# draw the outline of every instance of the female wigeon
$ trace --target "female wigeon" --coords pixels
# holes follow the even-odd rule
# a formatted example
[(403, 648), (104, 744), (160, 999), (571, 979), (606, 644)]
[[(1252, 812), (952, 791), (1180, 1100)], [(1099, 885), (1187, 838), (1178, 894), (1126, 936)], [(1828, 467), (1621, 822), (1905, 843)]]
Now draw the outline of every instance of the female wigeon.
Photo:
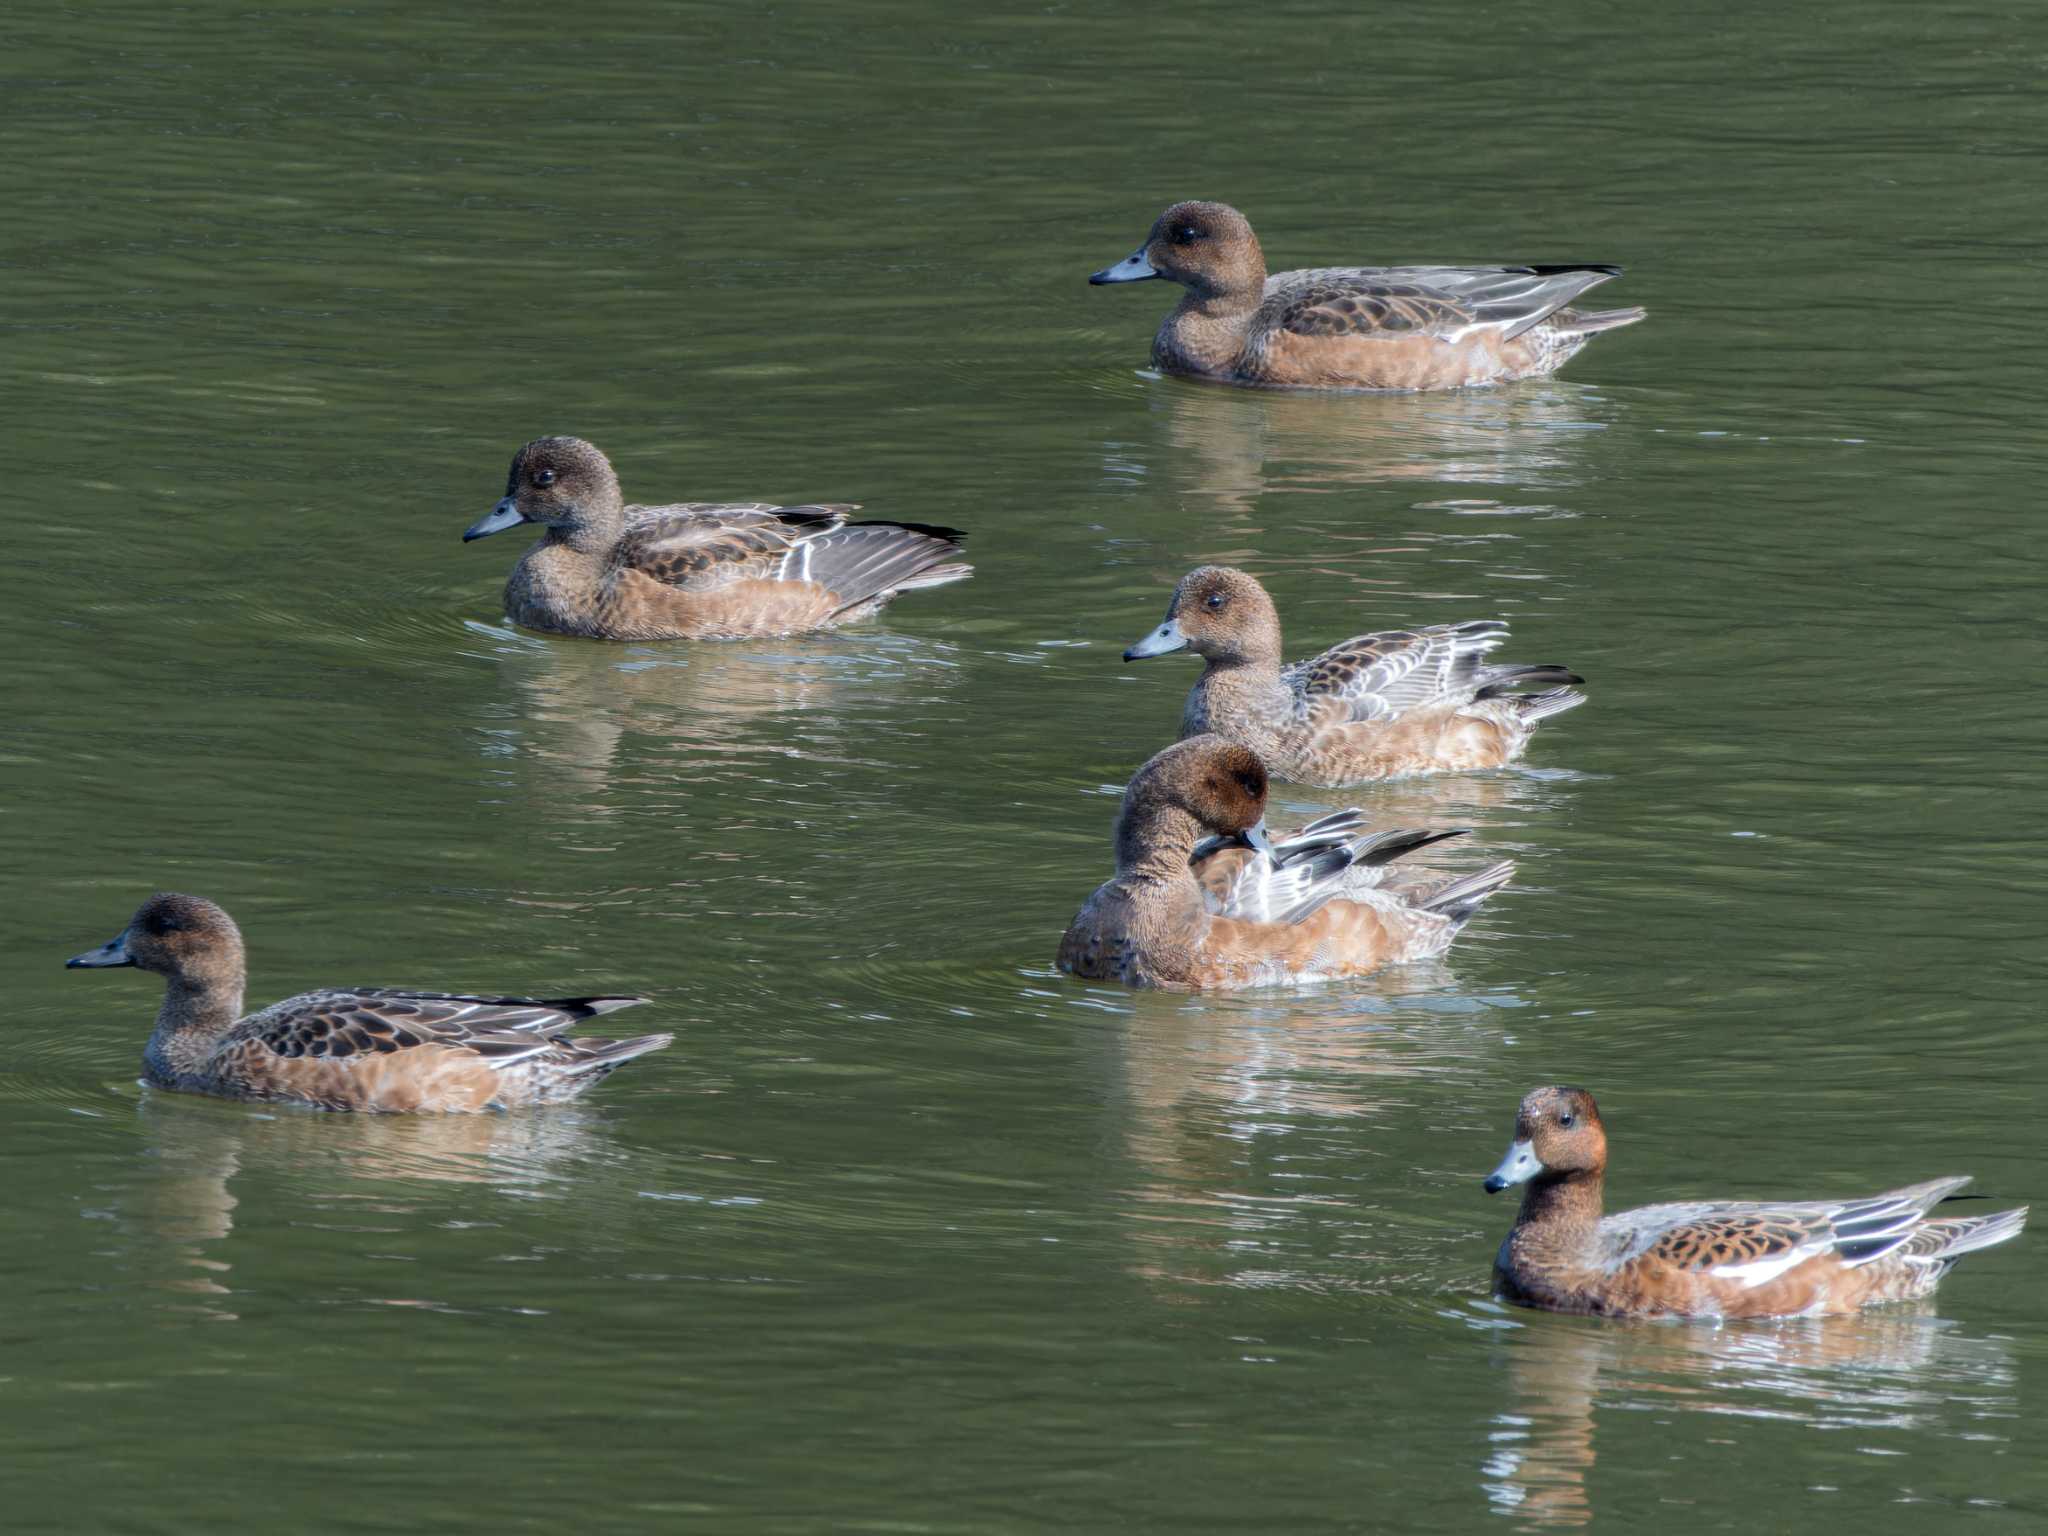
[[(1484, 664), (1508, 633), (1504, 622), (1486, 620), (1356, 636), (1311, 659), (1284, 666), (1280, 622), (1271, 598), (1255, 578), (1231, 567), (1204, 566), (1179, 582), (1161, 626), (1123, 652), (1127, 662), (1189, 650), (1207, 662), (1184, 707), (1182, 736), (1214, 733), (1253, 749), (1279, 779), (1320, 787), (1338, 787), (1403, 775), (1499, 767), (1520, 757), (1538, 721), (1584, 703), (1583, 678), (1556, 665)], [(1554, 685), (1533, 694), (1514, 691), (1530, 684)]]
[(1606, 1138), (1595, 1102), (1584, 1089), (1556, 1086), (1534, 1090), (1521, 1101), (1510, 1151), (1484, 1185), (1490, 1193), (1524, 1182), (1528, 1186), (1515, 1225), (1499, 1249), (1494, 1268), (1495, 1290), (1505, 1300), (1554, 1311), (1620, 1317), (1824, 1316), (1929, 1294), (1961, 1255), (2015, 1237), (2028, 1214), (2024, 1207), (1982, 1216), (1933, 1218), (1929, 1210), (1969, 1182), (1967, 1176), (1939, 1179), (1863, 1199), (1808, 1203), (1686, 1203), (1654, 1206), (1602, 1217)]
[(1160, 989), (1225, 988), (1363, 975), (1397, 962), (1440, 955), (1483, 900), (1506, 882), (1514, 867), (1507, 862), (1424, 890), (1398, 892), (1379, 888), (1384, 865), (1402, 854), (1455, 833), (1400, 831), (1360, 835), (1361, 813), (1341, 812), (1276, 843), (1264, 833), (1267, 773), (1253, 752), (1213, 736), (1201, 736), (1164, 749), (1140, 769), (1125, 791), (1115, 828), (1116, 875), (1092, 893), (1062, 938), (1056, 964), (1074, 976)]
[(145, 1078), (164, 1088), (231, 1098), (295, 1103), (319, 1109), (394, 1112), (473, 1112), (563, 1101), (578, 1096), (627, 1060), (671, 1044), (669, 1033), (622, 1039), (569, 1038), (567, 1030), (589, 1018), (648, 1000), (629, 996), (542, 1000), (341, 987), (300, 994), (241, 1018), (246, 971), (242, 936), (224, 909), (202, 898), (165, 892), (150, 898), (113, 941), (66, 961), (69, 968), (136, 967), (167, 977), (166, 994), (143, 1058)]
[(1094, 285), (1165, 278), (1188, 290), (1153, 339), (1152, 362), (1162, 370), (1240, 384), (1326, 388), (1429, 390), (1492, 384), (1551, 373), (1581, 349), (1589, 335), (1642, 320), (1642, 307), (1586, 312), (1565, 307), (1582, 293), (1622, 272), (1612, 264), (1301, 269), (1269, 277), (1259, 243), (1244, 215), (1222, 202), (1190, 201), (1168, 207), (1132, 256), (1089, 277)]
[(526, 627), (581, 637), (618, 640), (737, 638), (783, 635), (830, 628), (871, 615), (901, 591), (944, 584), (970, 576), (955, 530), (894, 522), (849, 521), (850, 505), (683, 504), (627, 506), (612, 465), (601, 451), (577, 437), (547, 437), (526, 444), (512, 461), (506, 493), (494, 509), (463, 532), (465, 542), (531, 522), (546, 530), (517, 563), (504, 593), (511, 619)]

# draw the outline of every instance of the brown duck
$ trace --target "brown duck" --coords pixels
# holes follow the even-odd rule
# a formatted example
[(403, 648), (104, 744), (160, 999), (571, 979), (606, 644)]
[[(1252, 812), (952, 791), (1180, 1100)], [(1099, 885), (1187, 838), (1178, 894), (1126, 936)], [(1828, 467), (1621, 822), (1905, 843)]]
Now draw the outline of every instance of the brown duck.
[(1584, 703), (1583, 678), (1557, 665), (1491, 664), (1486, 658), (1507, 639), (1507, 625), (1489, 620), (1359, 635), (1303, 662), (1285, 665), (1278, 609), (1257, 579), (1231, 567), (1202, 566), (1178, 583), (1163, 624), (1124, 652), (1126, 662), (1191, 650), (1207, 664), (1185, 703), (1182, 736), (1213, 733), (1251, 748), (1281, 780), (1323, 787), (1339, 787), (1406, 775), (1497, 768), (1520, 758), (1538, 722)]
[(1362, 832), (1362, 813), (1346, 810), (1276, 842), (1264, 832), (1267, 775), (1255, 753), (1214, 736), (1197, 736), (1159, 752), (1138, 771), (1125, 792), (1115, 827), (1116, 874), (1089, 897), (1061, 940), (1056, 964), (1077, 977), (1169, 989), (1230, 988), (1365, 975), (1387, 965), (1441, 954), (1484, 899), (1508, 881), (1514, 866), (1502, 862), (1469, 876), (1414, 890), (1382, 889), (1383, 866), (1403, 854), (1455, 833), (1418, 831)]
[(143, 1058), (145, 1078), (163, 1088), (223, 1097), (296, 1103), (319, 1109), (394, 1112), (471, 1112), (557, 1102), (574, 1098), (635, 1057), (667, 1046), (674, 1036), (664, 1033), (626, 1039), (571, 1038), (567, 1031), (590, 1018), (648, 1000), (630, 996), (543, 1000), (367, 988), (335, 988), (301, 994), (241, 1018), (246, 971), (242, 936), (224, 909), (202, 898), (165, 892), (147, 900), (116, 939), (67, 961), (68, 968), (137, 967), (166, 977), (166, 994)]
[(1828, 1315), (1929, 1295), (1962, 1255), (2017, 1236), (2028, 1212), (2024, 1207), (1978, 1216), (1936, 1217), (1932, 1208), (1970, 1182), (1966, 1176), (1939, 1179), (1860, 1199), (1790, 1203), (1706, 1202), (1667, 1204), (1602, 1215), (1607, 1143), (1597, 1105), (1584, 1089), (1555, 1085), (1535, 1090), (1521, 1100), (1509, 1153), (1484, 1183), (1489, 1192), (1527, 1185), (1518, 1218), (1495, 1258), (1494, 1284), (1502, 1299), (1547, 1310), (1618, 1317), (1735, 1317)]
[(626, 505), (612, 464), (595, 446), (574, 437), (546, 437), (528, 443), (514, 456), (504, 498), (462, 535), (467, 542), (531, 522), (545, 531), (520, 559), (505, 588), (505, 609), (518, 625), (561, 634), (610, 640), (719, 639), (777, 636), (831, 628), (870, 616), (900, 592), (958, 581), (973, 569), (959, 560), (961, 535), (955, 530), (904, 523), (850, 520), (853, 506), (682, 503), (659, 506)]
[(1187, 289), (1154, 338), (1152, 362), (1165, 371), (1245, 385), (1402, 390), (1437, 390), (1506, 382), (1553, 372), (1582, 348), (1589, 336), (1646, 318), (1640, 307), (1584, 312), (1567, 307), (1585, 291), (1622, 273), (1620, 267), (1605, 264), (1323, 268), (1268, 275), (1261, 247), (1244, 215), (1225, 203), (1190, 200), (1166, 209), (1133, 255), (1090, 276), (1093, 285), (1165, 278)]

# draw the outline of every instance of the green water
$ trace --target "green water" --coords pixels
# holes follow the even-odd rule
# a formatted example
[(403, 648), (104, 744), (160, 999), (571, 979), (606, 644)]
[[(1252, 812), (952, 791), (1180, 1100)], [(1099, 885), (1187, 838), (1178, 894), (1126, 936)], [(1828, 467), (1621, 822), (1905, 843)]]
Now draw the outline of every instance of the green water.
[[(2038, 1234), (1966, 1261), (1928, 1308), (1779, 1326), (1610, 1327), (1501, 1309), (1485, 1285), (1510, 1208), (1479, 1191), (1528, 1086), (1583, 1081), (1607, 1111), (1616, 1199), (1847, 1194), (1956, 1171), (2007, 1202), (2036, 1194), (2043, 1084), (2039, 363), (2047, 12), (2010, 7), (1447, 7), (494, 6), (27, 6), (6, 22), (8, 570), (0, 747), (12, 907), (5, 953), (0, 1504), (8, 1531), (1452, 1531), (1586, 1522), (1618, 1531), (2035, 1529), (2048, 1509), (2040, 1415), (2048, 1352)], [(1440, 868), (1513, 854), (1522, 870), (1446, 960), (1323, 991), (1187, 1000), (1077, 986), (1049, 964), (1064, 921), (1106, 870), (1116, 786), (1173, 732), (1192, 664), (1119, 665), (1184, 569), (1212, 559), (1256, 569), (1304, 651), (1369, 626), (1505, 615), (1518, 659), (1574, 664), (1594, 694), (1511, 771), (1337, 793), (1282, 791), (1277, 825), (1355, 800), (1384, 822), (1476, 827)], [(249, 936), (253, 1003), (324, 983), (655, 995), (630, 1021), (681, 1037), (567, 1112), (442, 1123), (273, 1114), (138, 1088), (153, 981), (59, 969), (159, 886), (219, 899)], [(1143, 367), (1166, 291), (1085, 286), (1181, 196), (1239, 203), (1278, 266), (1360, 260), (1613, 259), (1651, 322), (1595, 341), (1557, 381), (1434, 399), (1267, 397), (1158, 379)], [(609, 648), (510, 631), (497, 600), (518, 539), (460, 545), (522, 440), (547, 431), (589, 435), (639, 498), (832, 498), (971, 531), (975, 581), (906, 597), (877, 623), (801, 642)]]

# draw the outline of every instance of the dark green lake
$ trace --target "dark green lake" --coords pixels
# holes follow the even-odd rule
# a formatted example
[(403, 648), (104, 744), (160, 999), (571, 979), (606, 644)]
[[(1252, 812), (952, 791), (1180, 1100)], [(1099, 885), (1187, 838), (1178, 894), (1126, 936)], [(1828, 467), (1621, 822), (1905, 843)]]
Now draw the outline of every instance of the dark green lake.
[[(1105, 6), (967, 10), (936, 5), (122, 4), (11, 13), (1, 128), (9, 523), (0, 792), (12, 902), (0, 1108), (4, 1524), (28, 1531), (1466, 1531), (1594, 1522), (1614, 1531), (2033, 1529), (2048, 1513), (2048, 1311), (2036, 1235), (1965, 1261), (1932, 1305), (1823, 1324), (1614, 1327), (1510, 1311), (1487, 1299), (1488, 1263), (1513, 1209), (1481, 1193), (1525, 1088), (1567, 1079), (1599, 1095), (1614, 1144), (1612, 1199), (1846, 1195), (1963, 1171), (2006, 1202), (2034, 1195), (2043, 1149), (2041, 365), (2048, 11), (2009, 6)], [(1355, 801), (1384, 823), (1475, 827), (1440, 867), (1514, 855), (1521, 871), (1446, 959), (1342, 987), (1191, 1000), (1087, 988), (1051, 969), (1060, 928), (1107, 868), (1116, 790), (1174, 731), (1192, 663), (1120, 664), (1184, 569), (1214, 559), (1259, 572), (1304, 652), (1365, 628), (1503, 615), (1518, 659), (1575, 665), (1594, 695), (1509, 772), (1276, 797), (1276, 825)], [(158, 986), (135, 973), (64, 973), (156, 887), (220, 900), (249, 937), (252, 1005), (325, 983), (656, 996), (629, 1022), (681, 1036), (567, 1112), (448, 1121), (311, 1116), (145, 1092), (135, 1080)], [(775, 643), (604, 647), (508, 630), (498, 598), (520, 536), (462, 546), (520, 442), (547, 431), (598, 441), (636, 499), (851, 499), (878, 516), (966, 527), (979, 574), (830, 637)], [(1244, 207), (1274, 263), (1522, 259), (1626, 262), (1599, 300), (1651, 309), (1547, 382), (1425, 398), (1266, 396), (1157, 378), (1144, 364), (1167, 291), (1084, 285), (1184, 196)]]

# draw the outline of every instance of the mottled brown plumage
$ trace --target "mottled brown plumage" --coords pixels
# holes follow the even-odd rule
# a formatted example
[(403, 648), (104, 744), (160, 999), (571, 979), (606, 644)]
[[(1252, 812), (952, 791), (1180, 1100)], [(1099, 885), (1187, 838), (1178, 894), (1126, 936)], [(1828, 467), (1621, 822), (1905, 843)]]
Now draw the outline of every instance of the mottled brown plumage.
[(246, 1018), (240, 1017), (246, 974), (242, 935), (224, 910), (202, 898), (168, 893), (151, 897), (117, 938), (68, 962), (74, 968), (134, 966), (166, 977), (166, 995), (144, 1056), (144, 1076), (164, 1088), (226, 1097), (296, 1103), (321, 1109), (390, 1112), (471, 1112), (561, 1101), (577, 1096), (627, 1060), (671, 1044), (672, 1034), (618, 1040), (568, 1036), (567, 1031), (587, 1019), (647, 1000), (625, 996), (551, 1000), (474, 996), (377, 988), (326, 989), (289, 998)]
[[(1207, 663), (1184, 706), (1182, 736), (1213, 733), (1253, 749), (1278, 779), (1324, 787), (1339, 787), (1412, 774), (1477, 770), (1501, 766), (1520, 758), (1538, 721), (1582, 703), (1581, 678), (1561, 667), (1488, 663), (1487, 658), (1507, 637), (1507, 625), (1490, 620), (1357, 635), (1306, 661), (1284, 666), (1280, 622), (1273, 601), (1254, 577), (1233, 568), (1209, 566), (1193, 570), (1178, 584), (1162, 625), (1124, 652), (1127, 661), (1191, 650)], [(1517, 692), (1532, 684), (1550, 685), (1540, 692)]]
[(2027, 1214), (2025, 1207), (1973, 1217), (1933, 1217), (1930, 1210), (1970, 1181), (1954, 1176), (1850, 1201), (1785, 1203), (1700, 1202), (1655, 1206), (1602, 1216), (1607, 1141), (1597, 1106), (1584, 1089), (1556, 1086), (1534, 1090), (1520, 1104), (1510, 1152), (1486, 1183), (1489, 1192), (1526, 1182), (1522, 1210), (1495, 1258), (1494, 1289), (1506, 1300), (1549, 1310), (1616, 1317), (1737, 1317), (1835, 1314), (1929, 1294), (1961, 1255), (2015, 1237)]
[(1506, 863), (1411, 894), (1379, 889), (1380, 865), (1450, 833), (1406, 832), (1360, 834), (1364, 818), (1356, 811), (1338, 813), (1275, 843), (1264, 838), (1267, 775), (1255, 754), (1211, 735), (1180, 742), (1149, 759), (1127, 787), (1115, 826), (1116, 874), (1092, 894), (1063, 936), (1056, 961), (1062, 970), (1084, 978), (1171, 989), (1228, 988), (1363, 975), (1389, 964), (1441, 954), (1483, 899), (1504, 884), (1513, 867)]
[(870, 616), (899, 592), (964, 579), (973, 567), (958, 561), (961, 535), (954, 530), (888, 522), (848, 520), (852, 505), (683, 504), (626, 506), (612, 465), (598, 449), (578, 438), (552, 437), (531, 441), (514, 456), (504, 499), (464, 534), (465, 541), (531, 522), (546, 531), (517, 564), (504, 592), (507, 612), (520, 625), (567, 635), (616, 640), (747, 638), (825, 629)]
[(1621, 273), (1613, 266), (1325, 268), (1268, 275), (1261, 247), (1244, 215), (1224, 203), (1181, 202), (1165, 210), (1133, 256), (1090, 277), (1095, 284), (1165, 278), (1188, 290), (1154, 337), (1153, 362), (1168, 371), (1239, 384), (1317, 388), (1428, 390), (1491, 384), (1551, 373), (1580, 349), (1589, 335), (1645, 318), (1641, 308), (1584, 313), (1567, 307), (1580, 293)]

